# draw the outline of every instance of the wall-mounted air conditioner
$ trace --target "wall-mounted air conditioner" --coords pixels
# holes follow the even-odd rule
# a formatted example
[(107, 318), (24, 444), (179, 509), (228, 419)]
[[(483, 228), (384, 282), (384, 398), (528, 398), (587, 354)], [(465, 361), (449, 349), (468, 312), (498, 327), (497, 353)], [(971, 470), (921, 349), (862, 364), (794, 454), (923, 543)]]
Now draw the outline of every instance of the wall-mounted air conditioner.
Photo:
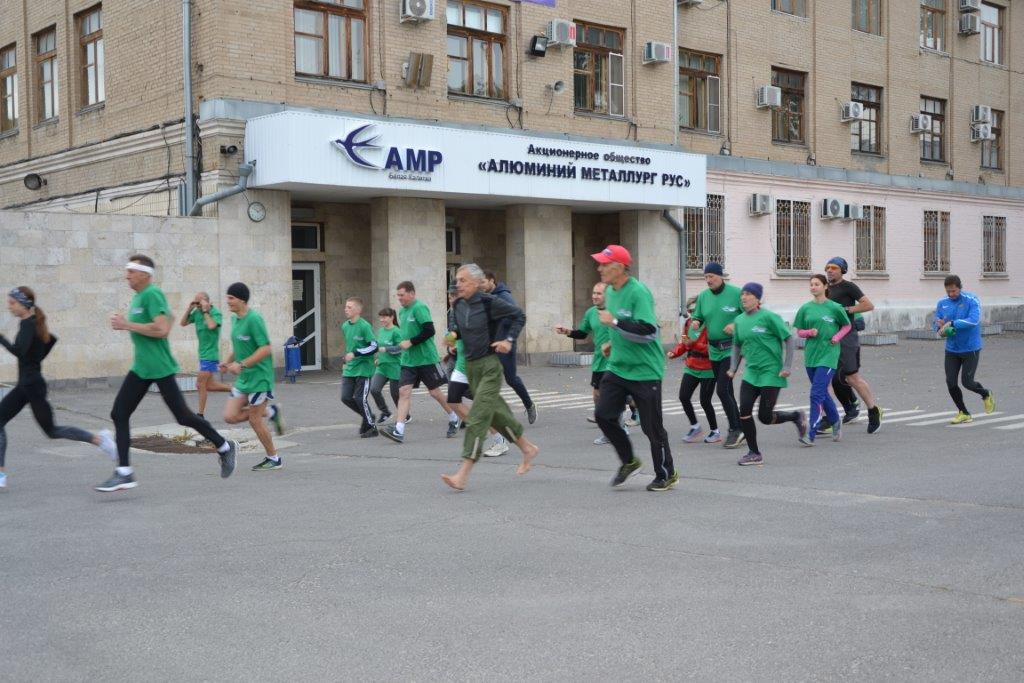
[(647, 42), (644, 46), (642, 62), (644, 64), (661, 63), (670, 62), (672, 58), (672, 49), (669, 44), (656, 42)]
[(970, 138), (971, 142), (977, 142), (991, 140), (995, 138), (991, 124), (984, 123), (972, 125)]
[(980, 11), (980, 0), (959, 0), (959, 10), (964, 13), (967, 13)]
[(980, 33), (980, 21), (977, 14), (964, 14), (960, 16), (959, 25), (959, 35), (972, 35)]
[(770, 214), (773, 209), (773, 201), (770, 195), (756, 193), (751, 195), (749, 206), (749, 214), (753, 216)]
[(847, 102), (842, 105), (841, 122), (849, 122), (863, 119), (864, 113), (864, 105), (859, 102)]
[(547, 29), (548, 46), (565, 47), (563, 46), (575, 47), (577, 43), (577, 33), (576, 24), (572, 21), (561, 19), (557, 19), (549, 22)]
[(865, 207), (860, 204), (846, 204), (844, 207), (843, 218), (846, 220), (864, 220), (866, 217)]
[(777, 108), (781, 107), (782, 101), (782, 93), (780, 88), (775, 86), (766, 85), (758, 88), (757, 93), (756, 104), (757, 108)]
[(992, 110), (991, 106), (977, 105), (972, 108), (972, 115), (971, 120), (972, 124), (983, 123), (989, 124), (992, 123)]
[(434, 0), (401, 0), (401, 15), (400, 20), (403, 22), (419, 22), (433, 20), (435, 17), (435, 4)]
[(843, 218), (845, 204), (840, 198), (826, 198), (822, 200), (820, 215), (822, 219), (838, 219)]
[(930, 116), (926, 114), (915, 114), (911, 116), (911, 134), (919, 134), (931, 130), (932, 121)]

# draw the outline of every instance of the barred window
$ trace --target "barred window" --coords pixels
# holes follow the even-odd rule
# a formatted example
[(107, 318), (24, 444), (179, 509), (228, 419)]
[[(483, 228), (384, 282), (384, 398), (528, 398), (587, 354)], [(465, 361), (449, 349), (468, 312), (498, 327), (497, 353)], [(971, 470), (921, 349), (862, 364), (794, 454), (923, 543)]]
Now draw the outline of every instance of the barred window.
[(861, 271), (873, 271), (880, 272), (886, 270), (886, 212), (885, 207), (873, 206), (864, 206), (866, 218), (856, 221), (856, 270)]
[(939, 51), (945, 50), (945, 25), (946, 17), (945, 4), (946, 0), (921, 0), (920, 17), (920, 43), (921, 47)]
[(1006, 274), (1006, 217), (983, 216), (983, 274)]
[(711, 261), (717, 262), (725, 266), (724, 253), (724, 195), (707, 195), (706, 207), (684, 207), (683, 212), (683, 219), (687, 249), (685, 269), (703, 269), (704, 264)]
[(0, 133), (16, 129), (18, 125), (18, 80), (16, 54), (16, 45), (12, 44), (0, 50)]
[(811, 204), (807, 202), (784, 200), (776, 200), (776, 270), (809, 271), (811, 262), (810, 247)]
[(295, 0), (294, 14), (295, 72), (299, 74), (360, 82), (365, 82), (367, 77), (366, 57), (367, 53), (367, 14), (364, 0)]
[(950, 216), (949, 212), (925, 211), (924, 216), (923, 228), (924, 260), (923, 264), (925, 273), (948, 273), (950, 269), (950, 255), (949, 242), (950, 234)]

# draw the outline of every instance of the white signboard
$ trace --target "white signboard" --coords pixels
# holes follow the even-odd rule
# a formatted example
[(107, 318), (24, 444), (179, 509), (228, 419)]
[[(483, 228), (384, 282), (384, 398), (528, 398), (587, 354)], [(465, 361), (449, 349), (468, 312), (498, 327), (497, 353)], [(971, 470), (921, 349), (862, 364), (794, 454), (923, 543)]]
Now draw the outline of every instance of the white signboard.
[(705, 156), (645, 147), (590, 143), (517, 134), (470, 130), (302, 112), (284, 112), (251, 119), (246, 127), (246, 159), (257, 161), (250, 187), (312, 191), (334, 189), (333, 196), (360, 197), (398, 195), (538, 201), (616, 207), (653, 208), (705, 205), (706, 167)]

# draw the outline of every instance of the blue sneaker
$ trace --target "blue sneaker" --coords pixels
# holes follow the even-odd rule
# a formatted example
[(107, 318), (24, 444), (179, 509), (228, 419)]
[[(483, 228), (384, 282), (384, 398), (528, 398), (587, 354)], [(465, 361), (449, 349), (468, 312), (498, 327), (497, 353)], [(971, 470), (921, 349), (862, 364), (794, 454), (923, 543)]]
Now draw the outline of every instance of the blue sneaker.
[(7, 486), (7, 477), (6, 473), (2, 472), (0, 472), (0, 489), (6, 488)]
[(400, 444), (404, 442), (404, 433), (398, 433), (393, 425), (386, 425), (379, 428), (378, 431), (379, 435), (383, 436), (395, 442)]
[(694, 443), (700, 440), (703, 431), (700, 426), (692, 426), (684, 437), (682, 442), (689, 443)]

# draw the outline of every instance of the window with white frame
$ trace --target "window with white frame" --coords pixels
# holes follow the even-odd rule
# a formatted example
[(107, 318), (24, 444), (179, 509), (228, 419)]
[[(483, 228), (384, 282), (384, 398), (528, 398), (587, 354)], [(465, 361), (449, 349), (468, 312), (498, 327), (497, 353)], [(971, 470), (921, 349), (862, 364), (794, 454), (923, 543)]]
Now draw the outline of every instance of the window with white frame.
[(776, 200), (775, 231), (776, 271), (809, 271), (811, 262), (810, 245), (811, 206), (810, 202), (786, 200)]
[(37, 86), (36, 90), (38, 121), (45, 121), (56, 118), (58, 114), (58, 68), (57, 57), (56, 28), (52, 27), (34, 35)]
[(980, 12), (981, 52), (980, 56), (983, 61), (995, 64), (1003, 64), (1003, 35), (1004, 9), (995, 5), (982, 2)]
[(856, 221), (856, 269), (860, 272), (882, 272), (886, 270), (886, 212), (885, 207), (875, 206), (864, 206), (865, 218)]
[(714, 261), (725, 266), (724, 243), (724, 196), (709, 194), (706, 199), (706, 207), (683, 207), (683, 222), (687, 249), (685, 269), (698, 270), (703, 268), (704, 264)]
[(950, 212), (932, 211), (925, 211), (923, 225), (923, 243), (924, 249), (923, 268), (925, 273), (948, 273), (950, 269), (950, 249), (949, 245), (950, 233)]
[(679, 128), (705, 131), (711, 133), (721, 132), (721, 115), (720, 56), (688, 50), (679, 50)]
[(104, 45), (102, 27), (102, 7), (96, 6), (76, 16), (78, 26), (80, 51), (80, 88), (79, 103), (82, 108), (95, 105), (105, 100), (105, 68)]
[(4, 133), (18, 128), (18, 82), (16, 45), (12, 44), (0, 50), (0, 133)]
[(1006, 218), (997, 216), (983, 216), (983, 274), (1006, 274)]

